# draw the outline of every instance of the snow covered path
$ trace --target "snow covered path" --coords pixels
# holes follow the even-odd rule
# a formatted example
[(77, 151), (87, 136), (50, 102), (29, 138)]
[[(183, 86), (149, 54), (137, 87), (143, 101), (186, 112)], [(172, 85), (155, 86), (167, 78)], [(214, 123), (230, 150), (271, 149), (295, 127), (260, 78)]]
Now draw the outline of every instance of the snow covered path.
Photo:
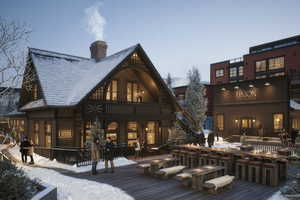
[[(77, 173), (81, 173), (91, 171), (91, 167), (90, 165), (88, 166), (77, 167), (76, 165), (73, 166), (66, 164), (58, 162), (55, 160), (50, 160), (37, 154), (34, 154), (34, 160), (36, 165), (38, 166), (50, 168), (57, 168), (61, 169), (66, 170)], [(116, 167), (124, 166), (134, 164), (136, 164), (136, 162), (129, 160), (123, 157), (119, 157), (114, 160), (114, 163)], [(19, 146), (16, 145), (8, 150), (11, 155), (20, 162), (21, 162), (21, 157), (19, 149)], [(102, 161), (100, 162), (98, 162), (97, 169), (99, 170), (104, 168), (104, 162)]]
[(130, 196), (125, 192), (118, 188), (104, 183), (98, 183), (98, 182), (75, 178), (63, 175), (53, 170), (43, 168), (17, 165), (20, 167), (27, 173), (29, 177), (35, 179), (39, 179), (47, 183), (57, 187), (58, 200), (82, 200), (86, 199), (91, 200), (133, 200), (134, 198)]

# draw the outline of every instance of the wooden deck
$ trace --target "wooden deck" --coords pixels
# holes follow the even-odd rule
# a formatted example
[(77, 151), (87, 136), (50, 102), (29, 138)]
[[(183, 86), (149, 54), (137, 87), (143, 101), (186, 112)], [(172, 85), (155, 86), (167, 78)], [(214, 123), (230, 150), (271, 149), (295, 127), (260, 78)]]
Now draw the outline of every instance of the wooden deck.
[(275, 193), (280, 188), (262, 185), (244, 181), (236, 180), (234, 181), (232, 189), (224, 191), (217, 195), (211, 195), (204, 192), (199, 192), (195, 191), (190, 188), (186, 188), (180, 185), (180, 184), (176, 179), (163, 180), (143, 175), (142, 170), (136, 168), (136, 165), (117, 168), (115, 173), (100, 173), (95, 176), (91, 176), (90, 173), (76, 174), (67, 174), (70, 176), (91, 180), (112, 185), (121, 189), (126, 192), (137, 200), (208, 200), (246, 200), (260, 200), (267, 199)]

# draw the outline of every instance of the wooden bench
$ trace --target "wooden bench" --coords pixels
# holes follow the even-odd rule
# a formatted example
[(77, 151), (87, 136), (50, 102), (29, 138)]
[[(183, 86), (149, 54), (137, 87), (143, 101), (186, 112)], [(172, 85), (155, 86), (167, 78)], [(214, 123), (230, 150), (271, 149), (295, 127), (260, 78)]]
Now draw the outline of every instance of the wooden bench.
[(187, 172), (182, 172), (184, 173), (177, 174), (175, 178), (180, 181), (182, 185), (187, 187), (191, 186), (192, 180), (192, 174)]
[(158, 177), (165, 178), (165, 179), (173, 175), (175, 175), (183, 171), (186, 167), (187, 166), (178, 165), (180, 166), (177, 166), (166, 168), (161, 169), (156, 172), (156, 174)]
[(232, 183), (234, 179), (234, 176), (224, 175), (226, 176), (223, 176), (206, 181), (202, 188), (204, 188), (208, 189), (208, 192), (212, 194), (217, 194), (218, 190), (221, 188), (230, 188), (232, 187)]
[(150, 163), (146, 163), (148, 164), (141, 164), (136, 167), (141, 168), (144, 170), (144, 174), (147, 175), (151, 174), (150, 173), (150, 165), (151, 167)]

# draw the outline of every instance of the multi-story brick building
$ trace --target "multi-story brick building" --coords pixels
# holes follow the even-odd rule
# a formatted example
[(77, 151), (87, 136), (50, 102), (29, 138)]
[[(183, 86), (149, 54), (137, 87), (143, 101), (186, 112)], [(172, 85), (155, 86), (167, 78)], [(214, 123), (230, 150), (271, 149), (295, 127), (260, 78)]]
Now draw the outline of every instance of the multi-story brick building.
[(214, 129), (220, 133), (227, 136), (234, 135), (240, 135), (241, 131), (245, 131), (249, 135), (259, 135), (262, 131), (264, 136), (277, 136), (283, 129), (290, 131), (292, 127), (296, 128), (300, 128), (300, 118), (297, 101), (300, 100), (300, 95), (299, 91), (300, 85), (300, 61), (300, 35), (296, 36), (255, 46), (249, 48), (249, 53), (238, 59), (227, 60), (211, 64), (211, 83), (213, 86), (213, 92), (214, 98), (213, 103)]

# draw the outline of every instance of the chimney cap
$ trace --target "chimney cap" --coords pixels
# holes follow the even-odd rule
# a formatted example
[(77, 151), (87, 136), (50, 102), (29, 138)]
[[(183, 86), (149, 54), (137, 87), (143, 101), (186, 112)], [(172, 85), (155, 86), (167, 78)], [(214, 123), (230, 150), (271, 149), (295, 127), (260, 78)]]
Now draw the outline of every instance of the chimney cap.
[(97, 62), (101, 60), (102, 58), (106, 57), (106, 55), (107, 47), (108, 47), (105, 41), (98, 40), (94, 42), (90, 45), (91, 58), (95, 59)]
[(106, 46), (107, 48), (107, 43), (105, 41), (99, 40), (97, 40), (90, 45), (92, 46), (101, 45), (102, 46)]

